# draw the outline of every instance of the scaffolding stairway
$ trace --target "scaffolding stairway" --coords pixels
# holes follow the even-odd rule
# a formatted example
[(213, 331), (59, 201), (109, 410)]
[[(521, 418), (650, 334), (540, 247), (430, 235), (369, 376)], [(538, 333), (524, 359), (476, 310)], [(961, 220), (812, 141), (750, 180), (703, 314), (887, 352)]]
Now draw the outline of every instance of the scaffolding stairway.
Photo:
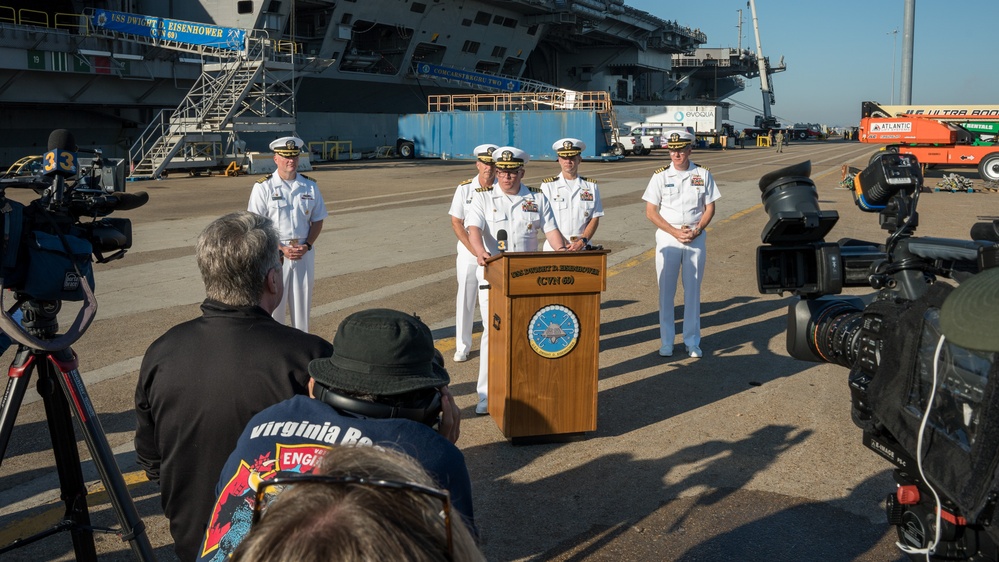
[(157, 114), (129, 150), (131, 166), (130, 180), (158, 179), (170, 169), (199, 170), (225, 167), (234, 160), (245, 158), (244, 143), (238, 139), (241, 132), (282, 132), (295, 130), (296, 121), (293, 85), (296, 73), (320, 72), (332, 64), (332, 60), (299, 55), (297, 46), (289, 42), (273, 40), (262, 30), (248, 30), (242, 45), (230, 45), (226, 48), (198, 45), (91, 27), (89, 34), (111, 39), (135, 42), (199, 55), (202, 59), (202, 73), (176, 110), (164, 109)]
[(130, 160), (134, 165), (131, 176), (133, 180), (159, 178), (166, 169), (190, 169), (222, 167), (225, 155), (239, 156), (241, 145), (238, 136), (239, 132), (284, 131), (295, 130), (295, 116), (292, 90), (289, 77), (278, 75), (291, 73), (291, 64), (267, 60), (262, 42), (257, 42), (247, 58), (239, 57), (203, 65), (203, 72), (176, 110), (163, 110), (155, 117), (130, 150)]

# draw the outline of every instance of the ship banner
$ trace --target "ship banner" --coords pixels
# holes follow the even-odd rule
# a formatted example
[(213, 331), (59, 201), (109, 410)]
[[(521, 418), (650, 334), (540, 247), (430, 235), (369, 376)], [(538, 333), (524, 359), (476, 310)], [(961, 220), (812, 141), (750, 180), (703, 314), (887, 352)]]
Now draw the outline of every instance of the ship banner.
[(245, 31), (240, 29), (133, 14), (100, 9), (96, 9), (90, 23), (97, 29), (128, 34), (160, 40), (238, 51), (244, 48)]
[(421, 63), (416, 66), (418, 74), (453, 80), (463, 81), (468, 83), (511, 92), (519, 92), (521, 89), (521, 83), (517, 80), (447, 67), (435, 65), (427, 63)]

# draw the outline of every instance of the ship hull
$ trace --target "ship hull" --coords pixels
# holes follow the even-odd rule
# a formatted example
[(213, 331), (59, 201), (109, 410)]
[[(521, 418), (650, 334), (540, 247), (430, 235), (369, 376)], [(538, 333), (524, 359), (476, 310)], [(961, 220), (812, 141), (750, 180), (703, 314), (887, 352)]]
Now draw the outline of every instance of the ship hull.
[[(397, 124), (400, 115), (426, 113), (428, 96), (482, 92), (475, 78), (492, 77), (515, 92), (542, 86), (580, 91), (605, 91), (622, 103), (638, 103), (646, 97), (663, 101), (684, 95), (670, 73), (672, 56), (692, 52), (707, 39), (700, 31), (627, 7), (622, 0), (590, 0), (548, 5), (528, 0), (424, 3), (401, 0), (354, 2), (251, 2), (245, 14), (234, 9), (231, 2), (208, 0), (181, 3), (135, 0), (132, 9), (150, 18), (186, 20), (258, 33), (274, 39), (272, 46), (331, 65), (306, 64), (291, 75), (296, 121), (293, 132), (308, 140), (349, 140), (355, 153), (396, 145), (399, 134)], [(11, 133), (0, 138), (0, 164), (43, 150), (48, 133), (57, 127), (77, 131), (80, 146), (102, 148), (109, 156), (122, 157), (160, 111), (175, 109), (198, 79), (205, 57), (178, 43), (139, 41), (119, 31), (102, 35), (88, 16), (120, 3), (62, 0), (47, 17), (45, 28), (0, 20), (0, 122)], [(262, 150), (276, 132), (240, 134), (250, 150)], [(421, 72), (425, 68), (447, 69), (441, 74)], [(684, 88), (695, 82), (686, 78)]]

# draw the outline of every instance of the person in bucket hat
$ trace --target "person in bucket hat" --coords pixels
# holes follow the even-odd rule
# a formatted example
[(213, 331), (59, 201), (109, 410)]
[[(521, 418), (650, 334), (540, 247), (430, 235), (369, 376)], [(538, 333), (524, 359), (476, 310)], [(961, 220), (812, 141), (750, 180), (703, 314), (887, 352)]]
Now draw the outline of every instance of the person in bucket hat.
[(245, 535), (257, 483), (282, 475), (314, 472), (324, 453), (335, 454), (337, 445), (369, 445), (394, 449), (410, 455), (428, 471), (439, 485), (450, 492), (452, 503), (474, 533), (474, 524), (469, 475), (462, 452), (453, 444), (459, 437), (460, 414), (447, 387), (450, 380), (429, 328), (416, 316), (389, 309), (371, 309), (353, 313), (342, 321), (333, 340), (334, 351), (330, 357), (313, 360), (309, 366), (309, 396), (298, 396), (261, 411), (248, 423), (218, 480), (215, 504), (198, 557), (206, 561), (232, 552)]
[(973, 276), (959, 285), (945, 300), (940, 311), (940, 329), (950, 342), (967, 349), (986, 352), (999, 352), (999, 324), (996, 320), (999, 315), (999, 267), (993, 267)]

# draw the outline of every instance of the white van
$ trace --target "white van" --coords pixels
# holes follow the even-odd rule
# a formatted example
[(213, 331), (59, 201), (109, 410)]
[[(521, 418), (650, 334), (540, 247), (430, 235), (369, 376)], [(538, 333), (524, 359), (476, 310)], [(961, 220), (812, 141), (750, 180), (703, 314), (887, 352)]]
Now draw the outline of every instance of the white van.
[(634, 146), (633, 153), (640, 155), (648, 155), (652, 150), (661, 148), (663, 143), (662, 136), (663, 127), (660, 125), (642, 125), (633, 126), (629, 135), (634, 138)]

